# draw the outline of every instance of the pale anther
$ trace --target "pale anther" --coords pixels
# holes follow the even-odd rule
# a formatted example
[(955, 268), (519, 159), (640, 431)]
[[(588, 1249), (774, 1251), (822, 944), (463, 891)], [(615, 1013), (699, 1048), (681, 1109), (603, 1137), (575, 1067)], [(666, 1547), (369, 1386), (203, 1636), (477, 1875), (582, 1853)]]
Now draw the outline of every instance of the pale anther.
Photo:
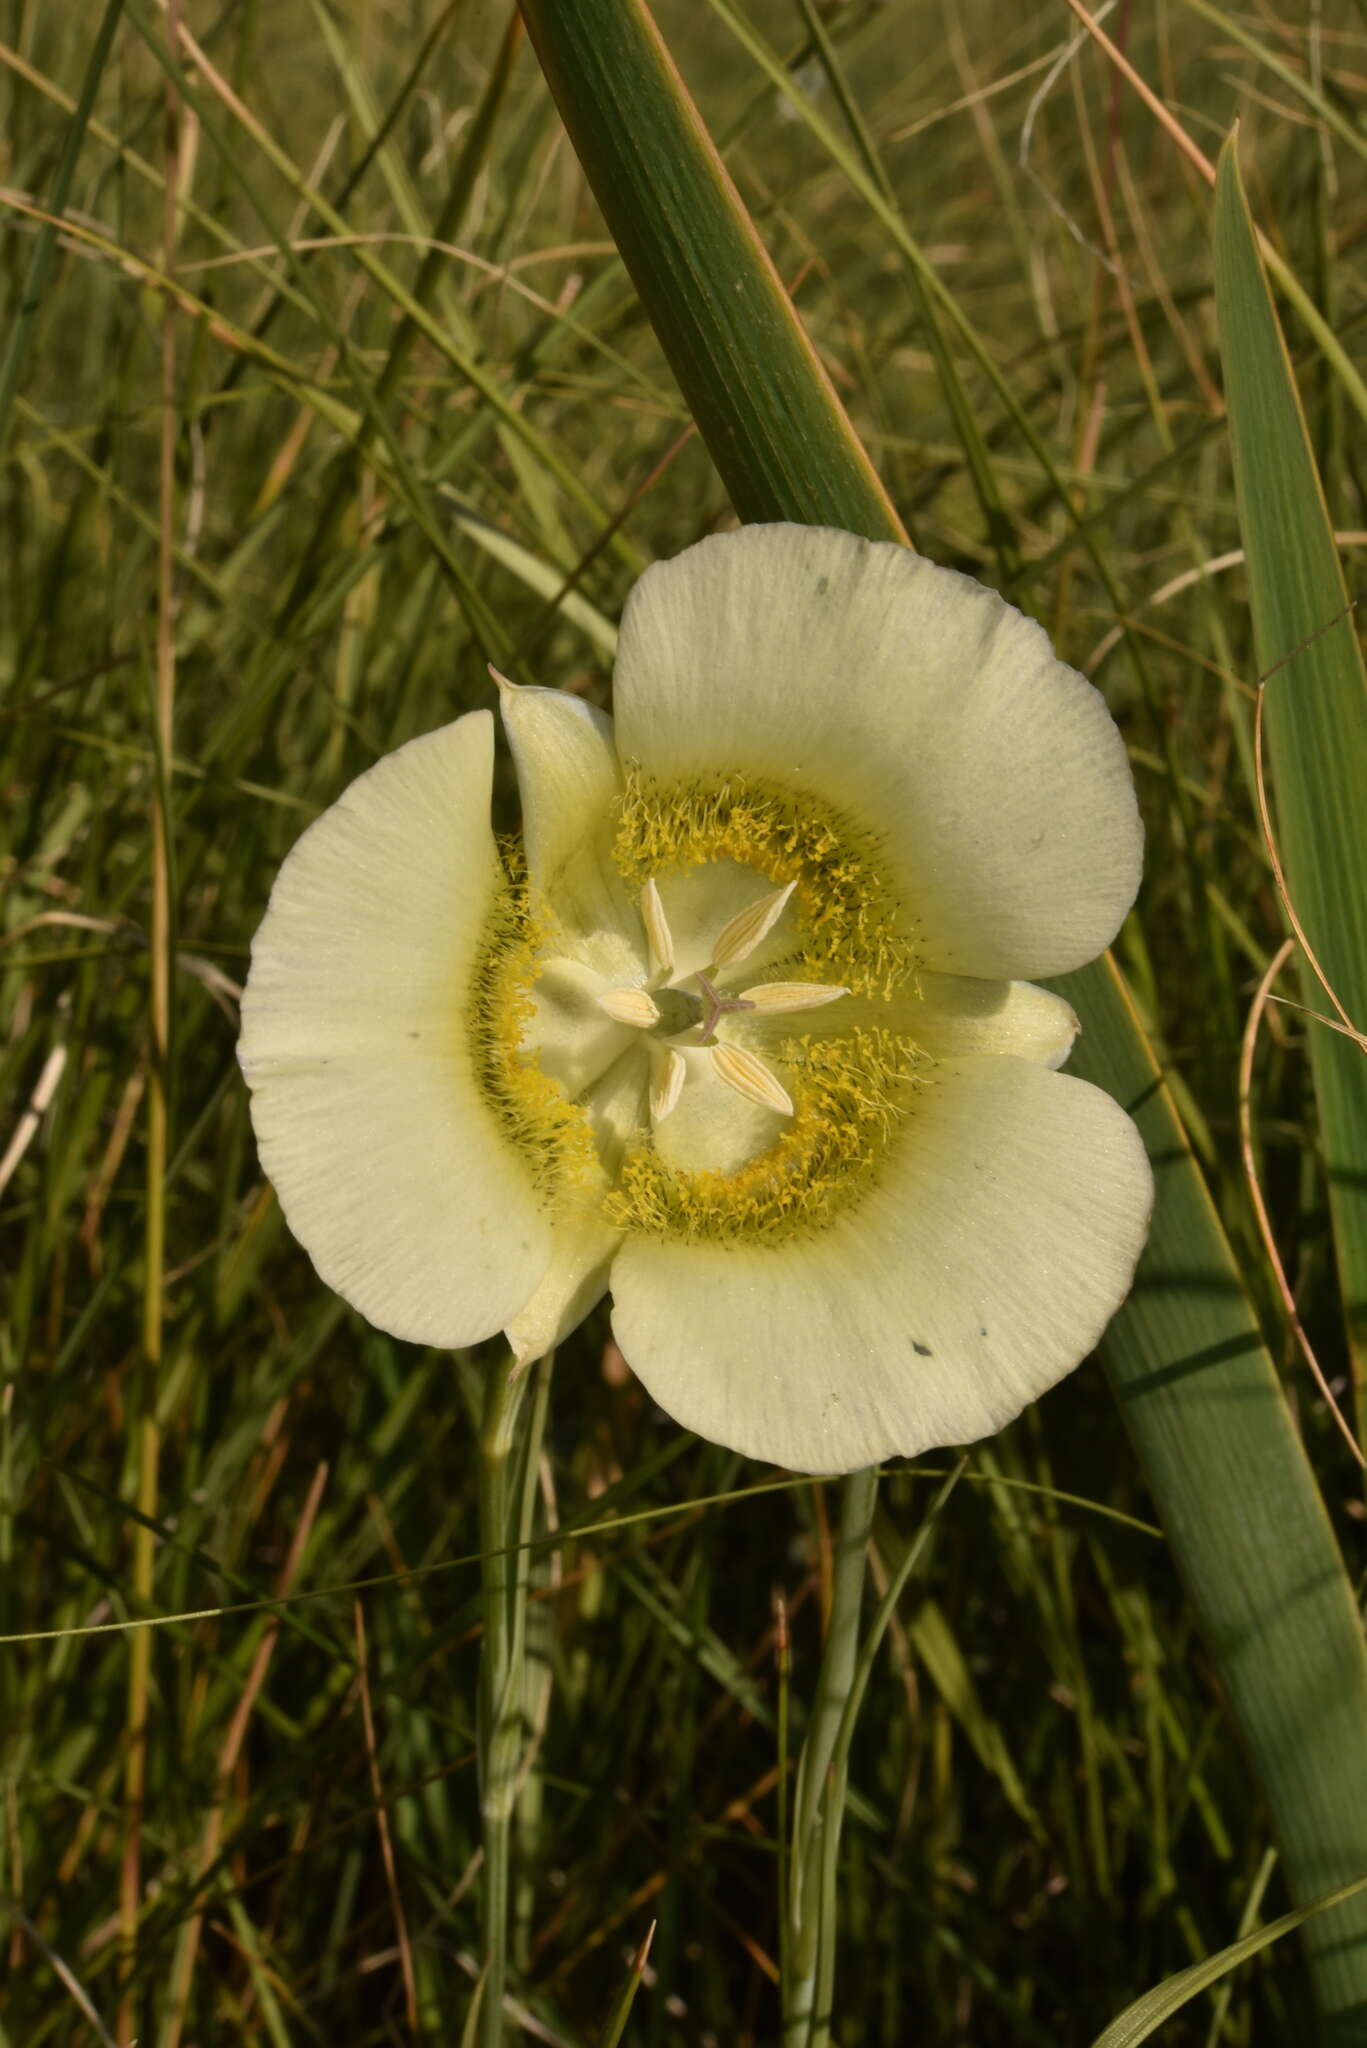
[(676, 1048), (669, 1048), (653, 1063), (649, 1091), (649, 1104), (652, 1123), (659, 1124), (677, 1105), (685, 1080), (688, 1065), (684, 1057)]
[(750, 905), (726, 924), (714, 945), (711, 965), (716, 968), (732, 965), (746, 958), (775, 926), (796, 887), (796, 881)]
[(714, 1068), (719, 1077), (736, 1092), (749, 1101), (787, 1115), (793, 1114), (794, 1106), (788, 1093), (763, 1061), (741, 1047), (727, 1043), (719, 1043), (711, 1050)]
[(820, 1007), (848, 994), (848, 988), (817, 983), (775, 982), (755, 986), (742, 992), (742, 999), (758, 1014), (798, 1011)]
[(597, 998), (599, 1006), (613, 1021), (640, 1029), (648, 1029), (658, 1022), (660, 1013), (650, 994), (643, 988), (621, 988), (600, 993)]
[(646, 881), (641, 893), (640, 907), (648, 941), (653, 972), (667, 977), (674, 965), (674, 944), (657, 886), (653, 878)]

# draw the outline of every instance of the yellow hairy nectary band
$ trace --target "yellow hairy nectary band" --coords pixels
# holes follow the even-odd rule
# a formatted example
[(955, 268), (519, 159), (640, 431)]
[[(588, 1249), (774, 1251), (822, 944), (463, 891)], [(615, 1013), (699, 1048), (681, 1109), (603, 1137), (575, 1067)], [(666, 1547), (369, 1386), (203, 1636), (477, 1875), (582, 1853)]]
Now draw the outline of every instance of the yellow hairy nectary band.
[(524, 1034), (534, 1008), (532, 993), (539, 973), (544, 935), (531, 908), (518, 849), (503, 849), (513, 873), (494, 901), (474, 977), (469, 1029), (476, 1074), (483, 1092), (509, 1136), (527, 1162), (537, 1189), (553, 1202), (591, 1184), (601, 1171), (588, 1115), (523, 1047)]
[(794, 1077), (795, 1115), (774, 1146), (735, 1173), (685, 1171), (668, 1166), (647, 1141), (631, 1149), (605, 1208), (610, 1221), (626, 1231), (670, 1239), (774, 1243), (806, 1231), (820, 1230), (863, 1196), (892, 1137), (914, 1107), (915, 1087), (930, 1064), (908, 1038), (882, 1030), (858, 1030), (842, 1038), (786, 1042), (778, 1058)]
[(769, 781), (739, 775), (660, 782), (628, 764), (614, 848), (616, 862), (627, 881), (638, 883), (711, 861), (730, 860), (757, 869), (779, 886), (794, 880), (802, 912), (802, 966), (812, 981), (837, 981), (856, 994), (887, 998), (914, 968), (913, 918), (888, 882), (878, 841), (822, 800)]

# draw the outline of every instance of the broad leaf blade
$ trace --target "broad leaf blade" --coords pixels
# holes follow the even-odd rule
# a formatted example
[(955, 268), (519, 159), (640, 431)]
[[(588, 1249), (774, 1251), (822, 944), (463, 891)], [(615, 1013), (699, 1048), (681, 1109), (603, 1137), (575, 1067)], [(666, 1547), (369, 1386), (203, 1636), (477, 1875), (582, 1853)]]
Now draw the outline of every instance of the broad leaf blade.
[[(1258, 663), (1265, 683), (1265, 734), (1280, 850), (1292, 904), (1325, 974), (1358, 1030), (1367, 1029), (1367, 676), (1293, 374), (1261, 263), (1231, 140), (1221, 155), (1215, 205), (1215, 282), (1235, 476)], [(1312, 1027), (1309, 1044), (1320, 1115), (1339, 1268), (1362, 1432), (1367, 1394), (1367, 1054), (1331, 1028)], [(1325, 994), (1307, 972), (1304, 999), (1322, 1012), (1330, 1010)]]

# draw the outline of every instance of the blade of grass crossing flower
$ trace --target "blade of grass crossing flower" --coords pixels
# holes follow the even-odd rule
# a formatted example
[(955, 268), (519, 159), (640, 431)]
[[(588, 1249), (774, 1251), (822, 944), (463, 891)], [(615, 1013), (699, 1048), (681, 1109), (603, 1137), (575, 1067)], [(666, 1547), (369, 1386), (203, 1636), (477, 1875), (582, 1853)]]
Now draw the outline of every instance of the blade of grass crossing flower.
[[(1293, 374), (1262, 267), (1231, 138), (1220, 157), (1215, 206), (1215, 283), (1235, 476), (1258, 663), (1265, 680), (1263, 712), (1279, 850), (1292, 906), (1335, 994), (1358, 1030), (1367, 1029), (1367, 676)], [(1340, 1280), (1363, 1435), (1367, 1385), (1367, 1073), (1361, 1048), (1336, 1031), (1311, 1027), (1308, 1042), (1318, 1102)], [(1302, 976), (1306, 1002), (1327, 1013), (1326, 995), (1307, 972)]]
[(813, 524), (833, 524), (881, 538), (903, 538), (900, 524), (645, 8), (615, 0), (572, 0), (564, 6), (529, 0), (522, 10), (534, 47), (611, 230), (707, 446), (742, 518), (787, 517)]
[[(1069, 979), (1065, 990), (1085, 1023), (1076, 1070), (1109, 1090), (1143, 1125), (1160, 1179), (1156, 1227), (1139, 1285), (1105, 1339), (1101, 1354), (1200, 1614), (1249, 1756), (1273, 1809), (1292, 1890), (1302, 1900), (1367, 1867), (1367, 1659), (1341, 1558), (1236, 1265), (1143, 1031), (1114, 966), (1106, 961)], [(719, 472), (742, 517), (833, 523), (878, 539), (904, 539), (899, 522), (864, 457), (644, 7), (636, 0), (522, 0), (524, 18), (571, 138)], [(1367, 2002), (1367, 1913), (1357, 1904), (1311, 1923), (1307, 1946), (1318, 1999), (1327, 2013), (1345, 2015)], [(1258, 1631), (1267, 1626), (1277, 1653), (1267, 1652)]]

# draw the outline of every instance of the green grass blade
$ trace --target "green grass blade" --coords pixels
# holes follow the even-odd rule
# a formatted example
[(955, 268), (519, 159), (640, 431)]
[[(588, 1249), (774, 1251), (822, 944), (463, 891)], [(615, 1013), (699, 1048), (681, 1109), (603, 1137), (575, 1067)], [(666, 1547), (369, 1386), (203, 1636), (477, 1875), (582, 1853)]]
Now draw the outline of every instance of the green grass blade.
[(91, 48), (79, 99), (71, 118), (54, 179), (49, 206), (50, 218), (41, 226), (0, 367), (0, 451), (5, 445), (11, 408), (34, 336), (34, 327), (55, 262), (59, 229), (55, 223), (65, 209), (101, 79), (106, 68), (124, 0), (109, 0)]
[[(1367, 1027), (1367, 678), (1294, 377), (1267, 286), (1231, 140), (1221, 155), (1215, 209), (1215, 280), (1237, 493), (1259, 670), (1268, 677), (1264, 706), (1268, 764), (1276, 803), (1277, 832), (1291, 903), (1332, 987), (1359, 1031)], [(1335, 1030), (1313, 1028), (1309, 1046), (1319, 1107), (1340, 1278), (1359, 1405), (1359, 1428), (1367, 1382), (1367, 1068), (1362, 1051)], [(1327, 1012), (1325, 993), (1306, 974), (1306, 1001)]]
[[(1359, 1803), (1367, 1793), (1367, 1673), (1357, 1609), (1320, 1497), (1234, 1262), (1166, 1087), (1114, 969), (1106, 963), (1058, 983), (1084, 1024), (1071, 1069), (1114, 1092), (1139, 1122), (1156, 1172), (1154, 1225), (1132, 1294), (1107, 1332), (1101, 1355), (1179, 1565), (1202, 1620), (1229, 1704), (1261, 1782), (1293, 1895), (1305, 1903), (1367, 1869), (1367, 1840)], [(1367, 1894), (1308, 1921), (1302, 1934), (1325, 2014), (1344, 2014), (1342, 2034), (1330, 2029), (1325, 2039), (1352, 2041), (1367, 1997)]]
[(609, 225), (705, 442), (742, 518), (788, 517), (812, 524), (833, 524), (877, 538), (902, 538), (901, 526), (645, 8), (606, 0), (577, 0), (564, 7), (533, 2), (522, 9), (534, 46)]
[(1338, 1887), (1320, 1899), (1283, 1916), (1156, 1986), (1115, 2019), (1095, 2041), (1092, 2048), (1138, 2048), (1168, 2019), (1202, 1991), (1218, 1983), (1228, 1973), (1316, 1915), (1353, 1896), (1367, 1886), (1366, 1875)]
[[(1198, 1607), (1238, 1725), (1276, 1820), (1291, 1887), (1305, 1901), (1367, 1866), (1367, 1667), (1351, 1591), (1308, 1465), (1293, 1431), (1237, 1267), (1118, 974), (1105, 962), (1069, 980), (1067, 993), (1084, 1017), (1084, 1053), (1074, 1064), (1138, 1114), (1158, 1170), (1159, 1198), (1153, 1238), (1136, 1290), (1107, 1338), (1103, 1358)], [(741, 516), (836, 523), (876, 538), (902, 539), (901, 530), (795, 320), (775, 274), (639, 0), (523, 0), (524, 16), (570, 135), (722, 478)], [(1319, 1999), (1346, 2042), (1367, 2004), (1367, 1910), (1359, 1899), (1309, 1923), (1308, 1950)]]

